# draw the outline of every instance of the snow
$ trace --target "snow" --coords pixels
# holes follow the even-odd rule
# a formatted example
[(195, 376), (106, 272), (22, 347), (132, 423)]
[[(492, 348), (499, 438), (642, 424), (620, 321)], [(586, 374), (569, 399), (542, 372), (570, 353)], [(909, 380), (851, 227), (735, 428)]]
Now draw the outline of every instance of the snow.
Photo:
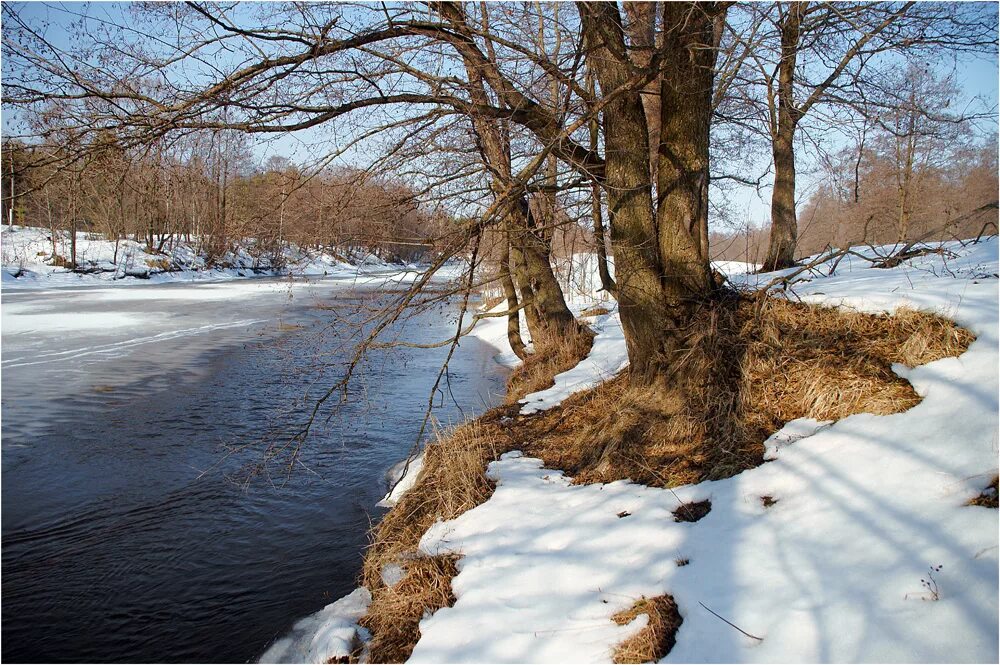
[[(504, 367), (514, 367), (520, 364), (520, 360), (512, 350), (507, 339), (507, 316), (492, 316), (478, 319), (468, 336), (477, 339), (498, 350), (493, 360)], [(495, 313), (507, 311), (509, 307), (505, 299), (485, 313)], [(530, 338), (522, 316), (521, 318), (522, 328), (521, 332), (523, 340), (530, 346)]]
[[(569, 477), (515, 451), (488, 466), (488, 475), (498, 486), (489, 501), (451, 521), (435, 523), (421, 539), (421, 552), (461, 555), (453, 585), (456, 603), (424, 617), (411, 662), (609, 662), (616, 645), (647, 624), (644, 614), (625, 627), (610, 618), (644, 596), (672, 595), (684, 619), (667, 662), (998, 662), (998, 524), (995, 510), (964, 505), (981, 491), (997, 471), (1000, 314), (996, 238), (975, 245), (943, 244), (949, 255), (921, 257), (886, 271), (849, 256), (830, 277), (828, 264), (802, 276), (789, 295), (810, 302), (878, 313), (906, 307), (938, 312), (969, 328), (978, 338), (963, 355), (912, 368), (897, 365), (892, 369), (911, 382), (924, 401), (904, 413), (887, 416), (859, 414), (835, 422), (801, 419), (788, 423), (764, 443), (766, 464), (728, 479), (665, 490), (624, 482), (573, 486)], [(527, 397), (522, 413), (548, 408), (622, 370), (627, 362), (618, 314), (613, 303), (602, 302), (611, 312), (594, 317), (595, 344), (581, 364), (557, 377), (555, 386)], [(566, 291), (574, 312), (594, 305), (595, 263), (583, 256), (575, 264), (579, 289)], [(472, 334), (502, 350), (496, 359), (511, 363), (504, 317), (481, 319)], [(746, 274), (753, 266), (723, 264), (733, 284), (750, 288), (767, 284), (776, 274)], [(318, 638), (336, 629), (353, 639), (355, 620), (335, 613), (311, 625)], [(712, 510), (697, 523), (674, 522), (673, 513), (681, 503), (710, 500)], [(320, 651), (285, 652), (285, 659), (319, 663)], [(381, 572), (388, 585), (398, 580), (402, 569), (390, 566)], [(747, 636), (718, 618), (717, 613), (754, 637)]]
[(520, 411), (520, 415), (529, 415), (555, 407), (572, 394), (590, 389), (611, 378), (627, 367), (628, 358), (624, 334), (618, 312), (615, 311), (596, 317), (591, 325), (595, 335), (591, 351), (579, 364), (555, 377), (553, 386), (547, 389), (529, 394), (519, 401), (523, 405)]
[(390, 471), (391, 483), (390, 481), (391, 490), (376, 505), (380, 507), (390, 508), (396, 505), (400, 498), (415, 485), (418, 476), (423, 466), (424, 456), (422, 452), (411, 459), (407, 458), (395, 465)]
[(720, 260), (712, 261), (712, 267), (728, 277), (752, 272), (760, 268), (760, 264), (749, 263), (740, 261)]
[[(254, 256), (252, 240), (220, 257), (214, 265), (209, 265), (204, 254), (198, 250), (197, 238), (165, 247), (163, 253), (147, 252), (144, 244), (129, 240), (114, 241), (105, 239), (99, 234), (77, 232), (77, 264), (99, 272), (81, 273), (50, 264), (52, 251), (51, 232), (43, 228), (14, 226), (4, 227), (0, 235), (0, 254), (3, 266), (0, 274), (4, 288), (44, 288), (95, 285), (130, 285), (179, 282), (224, 281), (263, 275), (336, 276), (344, 278), (364, 274), (383, 276), (387, 272), (398, 272), (400, 266), (387, 264), (373, 255), (361, 256), (351, 264), (326, 251), (307, 251), (291, 244), (282, 250), (283, 267), (274, 267), (266, 256)], [(57, 239), (59, 254), (69, 256), (69, 235), (64, 231)], [(417, 274), (412, 266), (405, 273), (394, 277), (404, 281), (412, 280)]]
[[(888, 271), (845, 260), (832, 278), (817, 274), (793, 288), (802, 300), (868, 311), (890, 311), (903, 306), (937, 311), (970, 328), (978, 337), (965, 354), (914, 368), (896, 368), (925, 400), (905, 413), (886, 416), (858, 414), (833, 423), (800, 420), (790, 423), (767, 442), (769, 463), (729, 479), (666, 490), (626, 482), (576, 486), (561, 472), (542, 468), (541, 461), (510, 452), (488, 469), (498, 488), (487, 502), (453, 520), (436, 524), (422, 537), (421, 550), (428, 554), (460, 553), (459, 573), (452, 583), (457, 601), (423, 619), (411, 662), (608, 662), (615, 645), (643, 625), (617, 626), (609, 618), (641, 597), (671, 593), (685, 618), (667, 662), (903, 661), (998, 662), (998, 532), (996, 511), (964, 504), (984, 488), (998, 468), (998, 334), (997, 241), (993, 239), (974, 246), (945, 245), (956, 257), (927, 256)], [(674, 523), (672, 513), (681, 502), (711, 500), (712, 510), (697, 523)], [(766, 283), (772, 275), (736, 277), (744, 284)], [(933, 565), (937, 596), (922, 585)], [(761, 640), (748, 637), (721, 621), (707, 607)], [(772, 496), (778, 502), (765, 508), (762, 496)]]
[(350, 594), (328, 605), (322, 610), (299, 621), (294, 625), (290, 634), (278, 640), (264, 653), (259, 662), (264, 663), (296, 662), (307, 663), (325, 663), (335, 658), (348, 657), (356, 646), (367, 639), (367, 631), (356, 623), (366, 613), (372, 597), (366, 588), (360, 587)]

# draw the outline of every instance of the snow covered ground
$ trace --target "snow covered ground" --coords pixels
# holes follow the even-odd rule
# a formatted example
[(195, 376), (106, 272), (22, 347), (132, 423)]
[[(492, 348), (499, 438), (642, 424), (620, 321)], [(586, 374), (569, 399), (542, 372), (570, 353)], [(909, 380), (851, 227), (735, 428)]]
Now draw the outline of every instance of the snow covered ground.
[[(644, 614), (625, 627), (610, 618), (642, 597), (672, 594), (684, 619), (667, 662), (998, 662), (998, 523), (996, 510), (968, 505), (998, 471), (998, 319), (998, 245), (996, 237), (976, 245), (944, 244), (946, 254), (920, 257), (888, 271), (851, 256), (829, 277), (830, 264), (805, 274), (791, 290), (804, 301), (880, 313), (906, 307), (937, 312), (970, 329), (978, 338), (963, 355), (914, 368), (894, 367), (924, 399), (908, 412), (887, 416), (858, 414), (833, 423), (794, 421), (767, 440), (768, 463), (729, 479), (666, 490), (626, 482), (573, 486), (564, 474), (514, 451), (489, 467), (498, 488), (487, 502), (453, 520), (435, 524), (420, 541), (424, 553), (462, 555), (453, 587), (457, 602), (424, 618), (411, 662), (609, 662), (615, 646), (647, 623)], [(627, 363), (615, 312), (597, 318), (594, 350), (579, 366), (557, 377), (555, 387), (528, 397), (528, 407), (552, 407), (575, 390), (604, 379), (612, 368)], [(672, 512), (683, 502), (710, 500), (712, 510), (697, 523), (675, 523)], [(503, 319), (485, 319), (477, 334), (507, 354)], [(767, 284), (775, 275), (729, 275), (734, 284), (752, 287)], [(344, 653), (334, 650), (320, 654), (324, 659)], [(577, 310), (586, 298), (572, 298)], [(347, 619), (335, 618), (339, 630)]]
[[(179, 242), (175, 245), (165, 247), (163, 253), (148, 253), (144, 244), (132, 240), (110, 241), (97, 234), (77, 232), (77, 262), (79, 266), (93, 272), (82, 273), (52, 264), (52, 246), (50, 230), (42, 228), (13, 226), (3, 228), (0, 234), (1, 277), (4, 288), (42, 288), (89, 285), (131, 285), (157, 283), (230, 280), (261, 275), (286, 275), (347, 277), (361, 273), (375, 273), (400, 270), (402, 266), (385, 263), (372, 254), (349, 264), (331, 253), (308, 251), (290, 245), (282, 251), (283, 266), (275, 269), (267, 257), (255, 257), (245, 248), (226, 253), (210, 267), (203, 253), (196, 250), (196, 243)], [(60, 256), (69, 257), (69, 240), (66, 232), (57, 239)]]

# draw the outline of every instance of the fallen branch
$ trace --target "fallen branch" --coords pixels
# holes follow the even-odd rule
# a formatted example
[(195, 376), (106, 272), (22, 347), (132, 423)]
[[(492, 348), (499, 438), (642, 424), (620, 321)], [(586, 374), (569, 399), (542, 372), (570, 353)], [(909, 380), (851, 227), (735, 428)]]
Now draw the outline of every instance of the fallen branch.
[(780, 285), (783, 290), (792, 284), (794, 279), (801, 274), (831, 260), (841, 258), (852, 250), (843, 248), (842, 250), (834, 250), (827, 254), (822, 254), (812, 261), (802, 266), (790, 273), (773, 279), (764, 286), (757, 290), (756, 297), (760, 299), (766, 297), (767, 293), (773, 288)]
[(721, 620), (746, 636), (759, 641), (763, 641), (763, 638), (756, 636), (745, 631), (736, 625), (709, 608), (703, 603), (699, 601), (699, 603), (702, 607)]
[[(994, 201), (978, 208), (925, 233), (904, 245), (899, 251), (877, 263), (872, 267), (885, 269), (895, 267), (907, 260), (922, 255), (930, 252), (922, 250), (915, 250), (919, 253), (914, 253), (914, 247), (919, 244), (963, 221), (988, 210), (998, 210), (998, 201)], [(991, 222), (987, 222), (980, 234), (984, 231)]]

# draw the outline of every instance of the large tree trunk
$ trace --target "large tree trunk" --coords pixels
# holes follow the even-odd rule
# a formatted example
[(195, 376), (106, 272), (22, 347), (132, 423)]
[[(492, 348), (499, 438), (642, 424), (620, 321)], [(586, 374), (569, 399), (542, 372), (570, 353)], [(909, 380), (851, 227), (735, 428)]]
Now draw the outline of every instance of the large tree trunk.
[(787, 12), (781, 18), (781, 60), (779, 64), (777, 117), (772, 120), (771, 133), (775, 174), (772, 196), (771, 223), (768, 254), (763, 267), (767, 270), (783, 269), (794, 265), (794, 257), (797, 241), (797, 224), (795, 204), (795, 180), (794, 135), (801, 113), (794, 105), (794, 76), (800, 37), (800, 26), (806, 3), (795, 2), (788, 5)]
[[(664, 7), (669, 34), (663, 64), (674, 83), (661, 103), (663, 123), (659, 148), (659, 201), (654, 215), (646, 113), (638, 91), (621, 93), (604, 108), (606, 156), (605, 181), (616, 267), (617, 294), (633, 375), (650, 380), (669, 367), (685, 335), (693, 305), (710, 295), (708, 263), (691, 231), (706, 213), (700, 176), (707, 161), (708, 138), (699, 132), (711, 116), (711, 68), (704, 73), (698, 49), (711, 50), (711, 38), (705, 43), (703, 34), (713, 35), (713, 18), (699, 5), (678, 2), (679, 11), (671, 3)], [(605, 96), (633, 82), (633, 66), (628, 58), (620, 15), (615, 3), (579, 3), (589, 61)], [(680, 70), (697, 71), (697, 82), (685, 83), (675, 80)], [(699, 128), (697, 137), (687, 133), (691, 127)], [(680, 99), (692, 91), (698, 92), (690, 99)], [(684, 133), (675, 135), (673, 128), (684, 129)]]
[(537, 350), (549, 344), (558, 342), (561, 337), (567, 333), (575, 331), (576, 325), (575, 318), (567, 305), (561, 288), (552, 269), (549, 257), (549, 239), (539, 232), (538, 225), (534, 219), (526, 199), (522, 197), (518, 201), (510, 217), (514, 224), (514, 241), (523, 256), (526, 273), (522, 279), (526, 279), (534, 298), (534, 305), (538, 314), (538, 322), (535, 329), (529, 329)]
[(507, 225), (511, 256), (512, 274), (516, 288), (520, 294), (521, 302), (529, 332), (531, 335), (542, 329), (541, 316), (539, 312), (528, 269), (524, 254), (519, 243), (513, 241), (513, 237), (516, 233), (514, 224), (508, 218)]
[[(656, 27), (658, 3), (632, 0), (626, 0), (623, 5), (632, 62), (639, 68), (646, 68), (650, 64), (656, 42)], [(640, 97), (645, 112), (649, 145), (651, 183), (657, 183), (658, 146), (660, 141), (661, 121), (660, 76), (650, 81), (644, 88)]]
[(715, 17), (681, 3), (669, 3), (664, 6), (664, 72), (660, 89), (661, 107), (657, 207), (657, 216), (660, 228), (660, 249), (667, 277), (666, 284), (672, 298), (683, 298), (690, 293), (706, 292), (710, 285), (708, 239), (709, 141), (717, 34)]
[(779, 128), (779, 133), (773, 140), (773, 155), (775, 175), (772, 195), (771, 220), (768, 254), (764, 264), (765, 270), (775, 270), (787, 268), (794, 265), (794, 254), (797, 242), (797, 222), (795, 206), (795, 168), (793, 142), (794, 129)]
[[(521, 291), (521, 303), (525, 305), (526, 319), (536, 352), (544, 350), (545, 346), (555, 343), (568, 332), (575, 332), (577, 324), (567, 305), (549, 260), (549, 238), (535, 221), (525, 195), (520, 193), (508, 208), (506, 218), (510, 247), (515, 259), (514, 275)], [(509, 139), (498, 121), (489, 118), (473, 116), (472, 123), (482, 156), (490, 171), (491, 186), (498, 197), (507, 196), (516, 185), (512, 173)], [(468, 92), (475, 103), (489, 105), (483, 73), (475, 62), (465, 57), (464, 63), (469, 80)], [(465, 25), (465, 15), (459, 5), (441, 4), (439, 9), (458, 25)]]

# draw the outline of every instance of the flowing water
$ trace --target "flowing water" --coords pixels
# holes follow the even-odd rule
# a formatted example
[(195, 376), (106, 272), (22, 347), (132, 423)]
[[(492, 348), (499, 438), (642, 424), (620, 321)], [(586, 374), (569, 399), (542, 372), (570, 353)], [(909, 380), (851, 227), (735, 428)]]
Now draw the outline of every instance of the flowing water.
[[(271, 433), (285, 431), (343, 370), (363, 317), (383, 298), (379, 287), (326, 280), (288, 285), (275, 279), (232, 283), (4, 292), (2, 366), (2, 659), (8, 661), (242, 662), (255, 659), (295, 621), (354, 589), (370, 523), (383, 513), (374, 506), (386, 489), (385, 474), (413, 445), (436, 374), (448, 349), (378, 351), (367, 357), (344, 405), (320, 420), (294, 468), (272, 463), (245, 484)], [(482, 411), (502, 392), (504, 377), (490, 347), (469, 338), (449, 366), (448, 379), (436, 400), (435, 416), (446, 423)], [(437, 341), (453, 334), (456, 304), (446, 304), (391, 331), (414, 341)]]

